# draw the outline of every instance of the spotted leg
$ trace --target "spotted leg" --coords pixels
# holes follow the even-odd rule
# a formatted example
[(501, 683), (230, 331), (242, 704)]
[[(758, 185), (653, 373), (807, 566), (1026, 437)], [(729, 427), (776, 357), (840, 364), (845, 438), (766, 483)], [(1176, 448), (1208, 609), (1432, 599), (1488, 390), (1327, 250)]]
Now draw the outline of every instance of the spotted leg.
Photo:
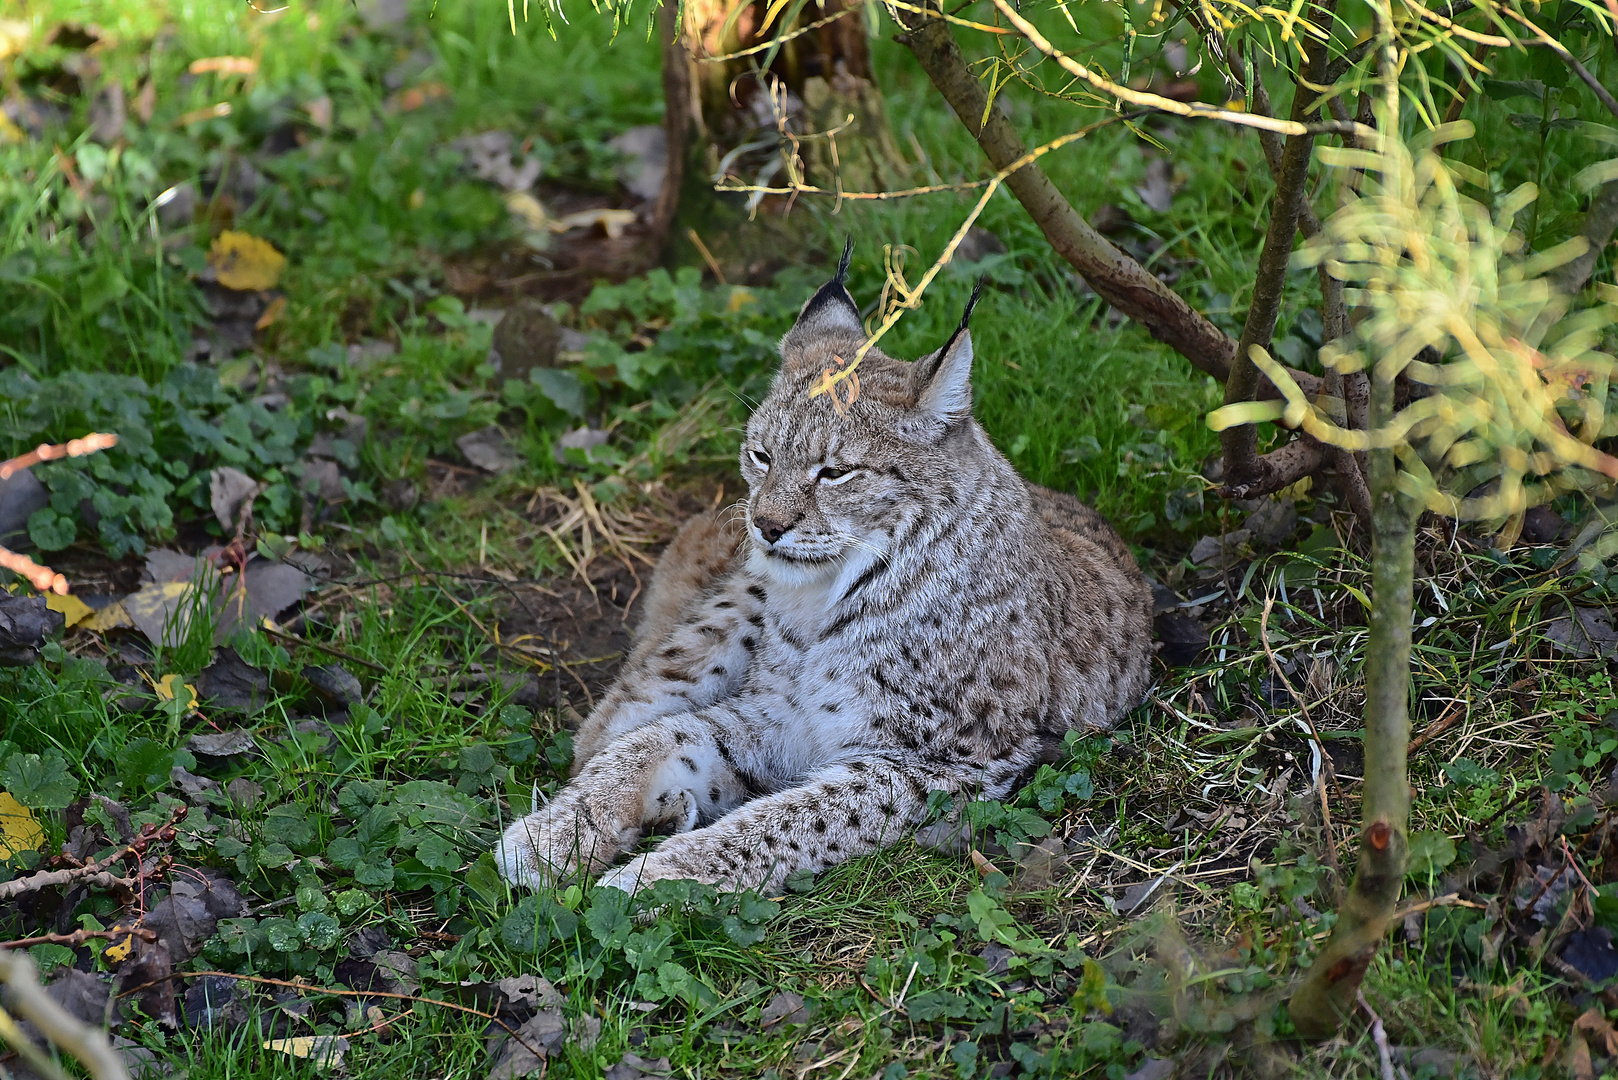
[(751, 760), (756, 756), (756, 739), (750, 735), (751, 728), (732, 706), (723, 705), (651, 721), (611, 741), (545, 806), (515, 822), (505, 831), (496, 849), (496, 860), (508, 882), (530, 888), (607, 868), (649, 829), (666, 828), (676, 832), (688, 831), (731, 810), (757, 790), (757, 780), (738, 770), (738, 756)]
[(842, 861), (878, 850), (908, 835), (926, 817), (929, 790), (958, 791), (967, 771), (878, 756), (830, 766), (811, 775), (803, 785), (753, 800), (710, 825), (669, 838), (655, 850), (603, 876), (598, 884), (632, 891), (660, 879), (695, 879), (732, 891), (748, 888), (775, 891), (794, 870), (817, 872)]

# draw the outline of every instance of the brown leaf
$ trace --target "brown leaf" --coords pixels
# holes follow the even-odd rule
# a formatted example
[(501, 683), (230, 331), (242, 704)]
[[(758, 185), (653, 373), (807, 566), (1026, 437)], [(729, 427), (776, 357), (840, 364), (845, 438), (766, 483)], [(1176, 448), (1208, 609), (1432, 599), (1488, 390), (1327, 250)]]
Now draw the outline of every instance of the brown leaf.
[(228, 534), (235, 530), (244, 505), (258, 494), (261, 484), (240, 470), (233, 467), (223, 466), (212, 470), (210, 477), (210, 505), (217, 521)]
[(120, 988), (133, 994), (135, 1002), (144, 1014), (173, 1031), (179, 1027), (176, 981), (172, 977), (173, 965), (167, 946), (162, 942), (148, 942), (141, 938), (134, 937), (134, 956), (124, 966), (120, 974)]
[(1575, 1030), (1569, 1038), (1565, 1060), (1566, 1067), (1575, 1080), (1594, 1080), (1595, 1076), (1590, 1050), (1584, 1038)]
[(1598, 1042), (1604, 1049), (1605, 1055), (1612, 1056), (1618, 1053), (1618, 1032), (1606, 1018), (1601, 1007), (1593, 1006), (1574, 1020), (1574, 1031), (1588, 1033), (1591, 1041)]

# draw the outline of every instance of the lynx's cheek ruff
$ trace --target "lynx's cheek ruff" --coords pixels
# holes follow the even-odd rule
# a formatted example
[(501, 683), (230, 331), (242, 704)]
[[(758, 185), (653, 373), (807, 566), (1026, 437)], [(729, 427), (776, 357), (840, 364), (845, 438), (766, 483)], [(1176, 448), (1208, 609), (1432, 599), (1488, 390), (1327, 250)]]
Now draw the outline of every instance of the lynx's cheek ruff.
[[(857, 307), (846, 288), (847, 251), (835, 277), (811, 297), (781, 344), (782, 366), (749, 424), (738, 462), (750, 492), (745, 506), (687, 522), (661, 558), (645, 599), (636, 645), (621, 675), (576, 734), (574, 777), (552, 800), (507, 828), (495, 852), (506, 880), (528, 888), (588, 874), (630, 893), (657, 880), (691, 878), (729, 889), (774, 889), (795, 870), (817, 871), (905, 838), (924, 819), (931, 790), (969, 797), (1003, 797), (1069, 730), (1109, 727), (1145, 694), (1151, 653), (1151, 594), (1126, 545), (1098, 514), (1071, 498), (1024, 482), (971, 416), (972, 342), (964, 319), (942, 348), (909, 364), (872, 349), (861, 363), (861, 394), (841, 412), (810, 392), (834, 356), (852, 356), (865, 342)], [(671, 833), (654, 850), (613, 865), (653, 831)]]

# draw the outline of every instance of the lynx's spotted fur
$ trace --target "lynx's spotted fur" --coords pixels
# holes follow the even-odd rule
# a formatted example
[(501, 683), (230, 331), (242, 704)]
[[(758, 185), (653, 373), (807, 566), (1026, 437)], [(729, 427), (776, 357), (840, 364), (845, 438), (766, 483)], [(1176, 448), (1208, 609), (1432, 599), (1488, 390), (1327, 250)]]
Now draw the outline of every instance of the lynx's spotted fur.
[[(931, 789), (966, 797), (1002, 797), (1072, 729), (1107, 727), (1140, 700), (1149, 682), (1151, 594), (1126, 545), (1100, 516), (1073, 498), (1024, 482), (970, 414), (971, 343), (965, 321), (941, 350), (910, 364), (872, 350), (860, 365), (860, 393), (844, 414), (809, 393), (823, 371), (854, 355), (864, 340), (857, 307), (843, 285), (847, 254), (836, 278), (814, 294), (781, 344), (782, 367), (747, 427), (740, 465), (750, 490), (744, 521), (711, 514), (686, 524), (657, 567), (637, 645), (620, 679), (577, 733), (575, 777), (551, 802), (508, 828), (496, 853), (507, 880), (528, 887), (587, 871), (628, 892), (653, 880), (691, 878), (729, 888), (775, 889), (795, 869), (818, 870), (896, 842), (921, 823)], [(673, 832), (656, 849), (609, 870), (648, 831)]]

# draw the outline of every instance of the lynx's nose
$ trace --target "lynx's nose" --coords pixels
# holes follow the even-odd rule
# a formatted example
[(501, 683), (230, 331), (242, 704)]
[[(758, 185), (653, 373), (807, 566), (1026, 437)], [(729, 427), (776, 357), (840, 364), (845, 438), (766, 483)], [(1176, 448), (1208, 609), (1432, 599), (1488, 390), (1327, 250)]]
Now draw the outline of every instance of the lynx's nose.
[(792, 523), (786, 523), (773, 518), (754, 514), (753, 522), (767, 543), (773, 545), (779, 541), (791, 527)]

